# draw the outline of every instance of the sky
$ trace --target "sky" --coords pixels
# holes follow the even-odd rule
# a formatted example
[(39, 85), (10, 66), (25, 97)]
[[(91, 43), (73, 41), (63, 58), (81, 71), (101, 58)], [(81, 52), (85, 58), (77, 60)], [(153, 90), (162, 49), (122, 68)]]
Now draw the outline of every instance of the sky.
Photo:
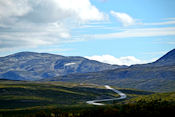
[(151, 62), (156, 60), (171, 50), (175, 48), (175, 0), (0, 0), (0, 56), (4, 56), (23, 51), (27, 51), (57, 54), (67, 56), (82, 56), (94, 60), (111, 64), (126, 65), (139, 64)]

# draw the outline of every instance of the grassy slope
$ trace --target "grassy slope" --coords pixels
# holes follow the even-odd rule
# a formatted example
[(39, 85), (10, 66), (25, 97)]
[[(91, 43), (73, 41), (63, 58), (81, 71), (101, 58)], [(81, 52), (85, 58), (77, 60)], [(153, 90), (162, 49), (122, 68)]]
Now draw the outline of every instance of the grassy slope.
[(79, 114), (84, 117), (88, 116), (96, 116), (101, 113), (101, 117), (105, 116), (109, 116), (110, 114), (114, 114), (115, 116), (120, 113), (126, 114), (127, 110), (133, 114), (134, 109), (139, 108), (143, 108), (142, 110), (146, 111), (151, 112), (147, 107), (155, 107), (159, 110), (155, 110), (155, 112), (160, 111), (156, 106), (164, 106), (160, 108), (174, 108), (175, 100), (175, 92), (167, 93), (156, 93), (138, 90), (130, 89), (126, 89), (113, 87), (127, 94), (127, 100), (109, 102), (108, 105), (100, 107), (98, 106), (89, 105), (85, 103), (87, 100), (100, 99), (107, 98), (118, 97), (118, 95), (111, 91), (106, 89), (102, 86), (91, 84), (77, 84), (73, 83), (53, 82), (32, 82), (0, 80), (0, 117), (12, 117), (12, 115), (22, 117), (24, 116), (29, 117), (29, 115), (32, 117), (36, 117), (43, 116), (42, 114), (49, 117), (53, 115), (57, 115), (58, 113), (62, 113), (64, 117), (68, 114), (74, 114), (74, 117), (79, 117)]
[(119, 96), (109, 90), (103, 89), (103, 87), (98, 87), (93, 85), (89, 86), (86, 85), (84, 86), (79, 85), (75, 84), (56, 82), (43, 82), (45, 83), (37, 82), (33, 82), (13, 81), (1, 81), (0, 84), (0, 110), (9, 110), (16, 109), (18, 110), (27, 108), (48, 107), (52, 106), (53, 107), (65, 105), (70, 105), (83, 104), (88, 100), (98, 99), (105, 98), (109, 98), (115, 96)]
[(156, 93), (151, 95), (143, 96), (138, 96), (129, 100), (126, 101), (126, 103), (137, 103), (143, 101), (144, 102), (148, 102), (146, 103), (151, 102), (155, 100), (159, 101), (174, 102), (175, 102), (175, 92), (170, 92), (168, 93)]
[(103, 84), (107, 84), (120, 87), (123, 88), (132, 88), (150, 91), (163, 92), (170, 92), (175, 91), (175, 65), (171, 66), (153, 67), (145, 67), (141, 65), (137, 65), (139, 66), (132, 66), (128, 68), (124, 68), (99, 72), (92, 73), (78, 74), (74, 74), (65, 76), (61, 76), (53, 78), (52, 80), (59, 81), (75, 82), (84, 83), (93, 83), (103, 85)]
[[(77, 84), (73, 83), (53, 82), (32, 82), (16, 81), (0, 80), (0, 111), (17, 110), (21, 110), (39, 108), (44, 108), (53, 107), (53, 108), (61, 106), (80, 105), (86, 105), (86, 101), (90, 100), (99, 99), (110, 98), (117, 97), (119, 96), (115, 93), (111, 91), (106, 89), (102, 86), (91, 84)], [(151, 94), (148, 92), (139, 91), (128, 89), (118, 89), (120, 90), (128, 95), (128, 98), (133, 97), (139, 95), (144, 95)]]

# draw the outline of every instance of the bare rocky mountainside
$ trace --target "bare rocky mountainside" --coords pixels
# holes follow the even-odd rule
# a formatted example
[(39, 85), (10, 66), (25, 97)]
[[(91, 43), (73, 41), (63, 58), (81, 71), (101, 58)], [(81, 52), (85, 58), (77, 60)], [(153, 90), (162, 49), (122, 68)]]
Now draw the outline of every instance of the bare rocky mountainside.
[(81, 73), (94, 72), (112, 69), (123, 67), (124, 66), (111, 65), (91, 60), (85, 59), (87, 58), (72, 56), (73, 57), (68, 57), (57, 55), (45, 53), (24, 52), (21, 52), (15, 54), (3, 57), (0, 57), (0, 79), (22, 80), (37, 80), (59, 76), (77, 73)]
[(145, 90), (154, 91), (164, 92), (169, 91), (175, 91), (175, 49), (173, 49), (162, 57), (156, 61), (152, 63), (136, 65), (133, 65), (126, 68), (122, 68), (110, 70), (106, 70), (101, 72), (88, 73), (82, 74), (75, 74), (58, 77), (53, 78), (48, 80), (57, 81), (78, 82), (83, 83), (90, 83), (103, 84), (107, 84), (116, 86), (124, 88), (133, 88)]

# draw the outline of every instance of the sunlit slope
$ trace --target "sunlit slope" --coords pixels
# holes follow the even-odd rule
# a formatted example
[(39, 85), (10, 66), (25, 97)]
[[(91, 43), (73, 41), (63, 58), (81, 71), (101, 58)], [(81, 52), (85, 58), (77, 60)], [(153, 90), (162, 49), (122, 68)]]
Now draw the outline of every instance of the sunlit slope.
[[(53, 82), (30, 82), (18, 81), (0, 80), (0, 110), (2, 111), (13, 110), (17, 110), (41, 108), (46, 108), (53, 107), (53, 108), (62, 106), (83, 105), (87, 105), (86, 101), (90, 100), (99, 99), (106, 99), (110, 98), (119, 97), (119, 95), (112, 91), (107, 89), (106, 90), (104, 86), (94, 85), (96, 84), (77, 84), (73, 83)], [(127, 99), (140, 95), (146, 95), (151, 94), (151, 92), (147, 92), (129, 89), (119, 89), (129, 97)]]

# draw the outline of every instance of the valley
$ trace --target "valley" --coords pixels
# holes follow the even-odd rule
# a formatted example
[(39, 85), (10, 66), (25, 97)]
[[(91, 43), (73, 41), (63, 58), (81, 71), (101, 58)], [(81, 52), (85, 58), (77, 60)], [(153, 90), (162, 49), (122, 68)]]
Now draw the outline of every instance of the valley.
[(0, 0), (0, 117), (162, 117), (171, 116), (175, 115), (175, 0)]
[[(112, 98), (121, 98), (119, 94), (111, 90), (105, 88), (107, 87), (93, 84), (78, 84), (74, 83), (54, 82), (41, 82), (17, 81), (1, 80), (0, 85), (0, 98), (1, 104), (0, 102), (1, 111), (10, 110), (19, 110), (37, 108), (52, 107), (70, 106), (73, 105), (89, 105), (85, 103), (89, 100), (100, 100)], [(118, 89), (120, 90), (128, 96), (128, 98), (139, 95), (144, 95), (153, 94), (153, 92), (149, 92), (130, 89)]]
[[(163, 105), (164, 107), (162, 108), (171, 109), (167, 112), (171, 112), (175, 105), (175, 92), (163, 93), (158, 93), (126, 88), (121, 88), (106, 86), (91, 84), (86, 84), (58, 82), (42, 82), (24, 81), (20, 81), (0, 80), (0, 116), (5, 117), (39, 117), (37, 116), (53, 117), (51, 116), (58, 117), (89, 117), (98, 115), (102, 117), (106, 115), (115, 116), (119, 114), (120, 111), (120, 115), (126, 116), (126, 111), (122, 111), (121, 109), (126, 110), (127, 106), (129, 108), (128, 112), (132, 115), (134, 110), (131, 109), (137, 108), (141, 108), (146, 112), (162, 111), (158, 110), (150, 111), (152, 110), (145, 110), (151, 104), (154, 108), (159, 105), (161, 110)], [(98, 106), (86, 103), (86, 101), (91, 100), (96, 100), (100, 100), (107, 99), (108, 101), (104, 101), (102, 106)], [(123, 93), (119, 95), (112, 90), (117, 89), (117, 92), (120, 91)], [(113, 100), (114, 99), (119, 99), (122, 98), (122, 100)], [(127, 97), (124, 96), (126, 93)], [(137, 114), (136, 112), (133, 113)], [(120, 96), (123, 95), (123, 97)], [(109, 100), (108, 99), (113, 99)]]
[(126, 66), (111, 65), (79, 57), (67, 57), (43, 53), (22, 52), (0, 58), (0, 117), (67, 117), (103, 117), (107, 116), (111, 117), (118, 116), (124, 117), (129, 115), (138, 116), (166, 115), (166, 113), (173, 113), (175, 105), (175, 48), (156, 61), (151, 63)]

